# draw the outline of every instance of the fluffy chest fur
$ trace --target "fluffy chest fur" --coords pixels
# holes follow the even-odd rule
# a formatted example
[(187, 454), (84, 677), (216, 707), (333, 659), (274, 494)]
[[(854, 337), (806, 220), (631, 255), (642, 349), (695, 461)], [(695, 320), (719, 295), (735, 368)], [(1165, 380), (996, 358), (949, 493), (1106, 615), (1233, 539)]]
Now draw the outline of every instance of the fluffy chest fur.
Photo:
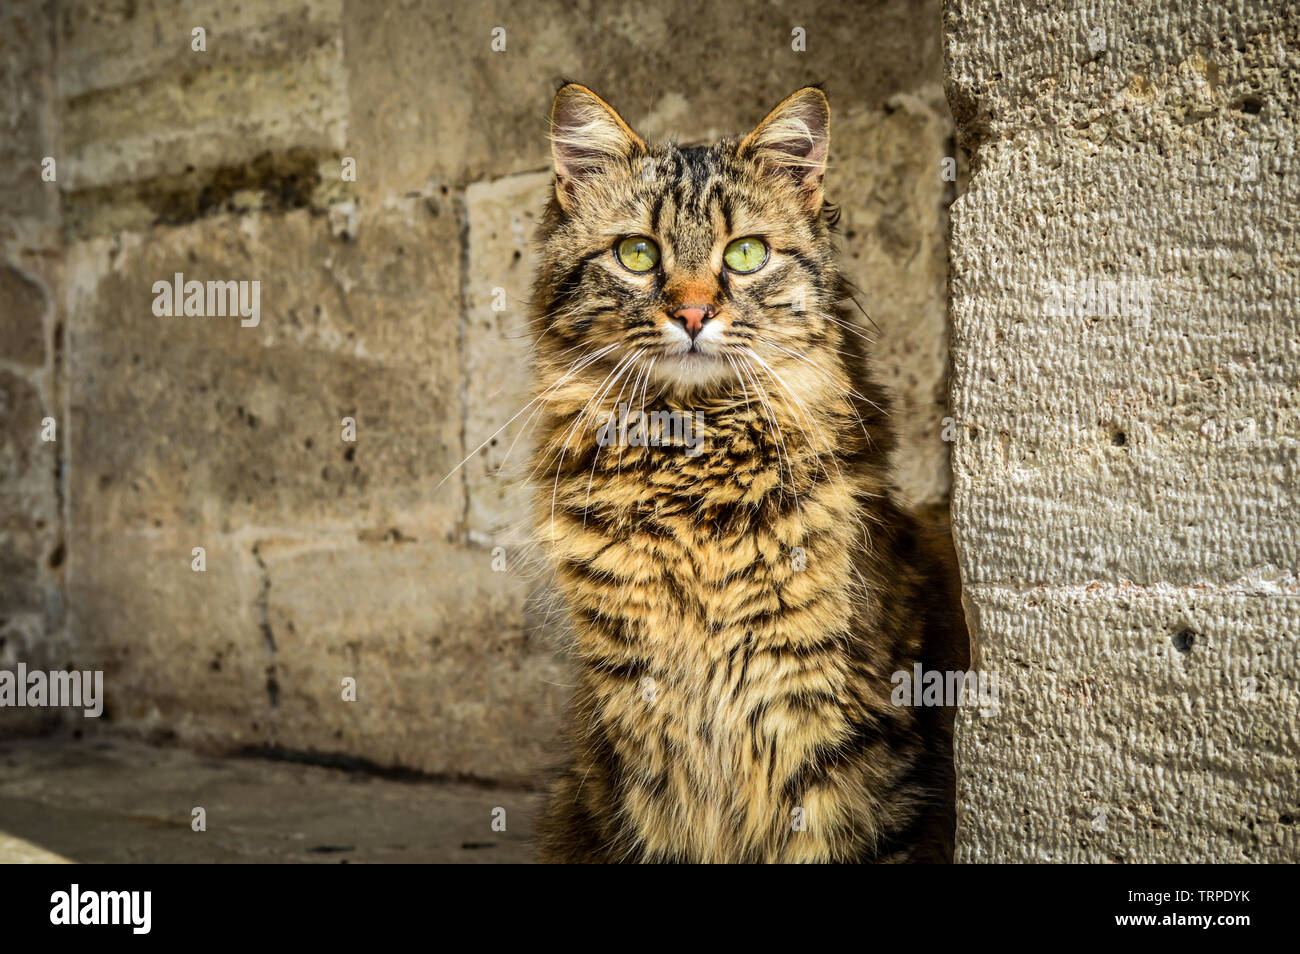
[[(551, 448), (573, 433), (565, 453), (544, 458), (555, 478), (538, 482), (537, 519), (573, 622), (579, 683), (572, 798), (597, 816), (611, 858), (717, 861), (828, 861), (869, 854), (911, 804), (873, 806), (872, 788), (907, 775), (918, 746), (905, 714), (890, 711), (888, 674), (919, 650), (918, 622), (884, 633), (891, 585), (870, 564), (874, 479), (827, 447), (807, 442), (791, 412), (767, 420), (758, 401), (691, 408), (702, 423), (697, 457), (678, 447), (601, 447), (594, 436), (614, 407), (587, 408), (584, 425), (560, 408), (551, 423)], [(897, 758), (868, 765), (866, 751), (889, 745)], [(874, 624), (881, 629), (869, 646), (861, 630)]]

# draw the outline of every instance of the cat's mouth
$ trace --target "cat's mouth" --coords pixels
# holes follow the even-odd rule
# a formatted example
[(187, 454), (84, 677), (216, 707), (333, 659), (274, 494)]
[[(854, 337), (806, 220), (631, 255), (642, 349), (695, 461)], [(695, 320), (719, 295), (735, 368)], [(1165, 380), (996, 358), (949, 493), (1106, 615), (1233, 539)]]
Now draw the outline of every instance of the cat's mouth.
[(720, 360), (720, 356), (715, 352), (703, 350), (696, 342), (669, 356), (685, 366), (695, 367), (715, 364)]
[(701, 348), (699, 341), (693, 343), (665, 355), (653, 365), (653, 376), (666, 384), (692, 391), (699, 388), (707, 388), (720, 385), (734, 373), (723, 352), (706, 347)]

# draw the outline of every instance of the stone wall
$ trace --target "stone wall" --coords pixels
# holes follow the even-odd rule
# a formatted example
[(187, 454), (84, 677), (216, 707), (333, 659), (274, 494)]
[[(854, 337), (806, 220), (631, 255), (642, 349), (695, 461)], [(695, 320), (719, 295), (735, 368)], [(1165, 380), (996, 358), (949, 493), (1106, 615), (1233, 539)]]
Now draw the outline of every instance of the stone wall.
[(1300, 7), (1274, 0), (1089, 2), (948, 0), (944, 28), (948, 96), (971, 167), (969, 188), (952, 206), (953, 411), (958, 426), (952, 507), (970, 620), (987, 668), (1000, 676), (1000, 706), (988, 716), (964, 709), (959, 720), (959, 861), (1300, 861), (1300, 745), (1296, 688), (1300, 670), (1297, 479), (1300, 474), (1300, 172), (1296, 157), (1300, 80)]
[[(104, 726), (211, 750), (271, 749), (355, 758), (442, 774), (527, 782), (544, 760), (568, 677), (541, 635), (553, 626), (516, 553), (518, 494), (495, 470), (526, 455), (525, 417), (492, 437), (523, 403), (523, 324), (533, 257), (528, 243), (547, 188), (546, 114), (558, 78), (578, 79), (605, 93), (644, 134), (693, 140), (746, 131), (782, 96), (805, 82), (824, 81), (833, 105), (831, 197), (842, 204), (844, 257), (878, 328), (877, 362), (905, 412), (899, 480), (914, 505), (946, 503), (946, 206), (951, 197), (952, 126), (942, 94), (939, 2), (732, 6), (669, 2), (639, 8), (558, 0), (521, 4), (275, 0), (246, 3), (96, 2), (8, 3), (0, 33), (3, 261), (0, 276), (3, 523), (0, 527), (0, 663), (105, 669), (108, 700)], [(157, 317), (154, 284), (180, 272), (186, 281), (260, 281), (260, 319)], [(0, 731), (41, 729), (5, 710)], [(41, 181), (42, 157), (57, 159), (56, 182)], [(43, 417), (57, 419), (57, 441), (40, 439)], [(356, 679), (357, 702), (341, 701), (344, 677)], [(355, 419), (356, 441), (344, 440), (344, 418)]]
[[(41, 160), (58, 152), (53, 13), (48, 5), (19, 3), (0, 7), (0, 167), (6, 174), (0, 176), (0, 666), (12, 667), (19, 659), (41, 668), (66, 664), (64, 572), (68, 550), (63, 526), (62, 439), (66, 438), (62, 410), (62, 365), (64, 334), (59, 297), (63, 277), (57, 187), (41, 183)], [(48, 710), (10, 708), (0, 712), (0, 725), (18, 732), (48, 729), (58, 718)], [(53, 433), (42, 423), (54, 418)]]

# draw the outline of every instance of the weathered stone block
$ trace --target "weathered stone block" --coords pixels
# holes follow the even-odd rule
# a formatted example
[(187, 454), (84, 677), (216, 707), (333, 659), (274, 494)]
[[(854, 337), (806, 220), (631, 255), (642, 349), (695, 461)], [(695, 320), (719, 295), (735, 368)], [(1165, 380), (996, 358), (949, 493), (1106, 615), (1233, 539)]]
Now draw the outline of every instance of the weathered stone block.
[[(565, 680), (560, 664), (525, 629), (523, 612), (525, 588), (517, 566), (493, 573), (491, 554), (440, 544), (395, 543), (316, 549), (272, 541), (261, 548), (267, 575), (268, 625), (273, 636), (280, 693), (274, 715), (276, 744), (288, 749), (341, 752), (381, 763), (432, 772), (536, 782), (554, 741)], [(355, 701), (343, 701), (343, 679), (355, 679)]]
[(1300, 291), (1285, 245), (1300, 227), (1300, 182), (1293, 153), (1274, 152), (1254, 184), (1241, 181), (1236, 152), (1222, 152), (1219, 174), (1207, 175), (1196, 163), (1231, 128), (1266, 145), (1294, 128), (1224, 115), (1203, 121), (1200, 146), (1179, 152), (1169, 138), (1139, 151), (1096, 150), (1056, 132), (989, 146), (954, 223), (954, 414), (962, 430), (954, 462), (958, 532), (968, 582), (1059, 583), (1095, 579), (1182, 582), (1233, 579), (1256, 566), (1297, 566), (1300, 413), (1290, 398), (1299, 384), (1300, 326), (1294, 304)]
[[(188, 744), (225, 748), (265, 742), (270, 736), (269, 682), (273, 680), (273, 657), (260, 626), (259, 607), (265, 581), (250, 548), (213, 530), (169, 528), (161, 531), (103, 530), (81, 525), (68, 565), (69, 627), (74, 636), (77, 668), (103, 669), (106, 701), (102, 724), (159, 739), (175, 739)], [(206, 571), (194, 571), (194, 547), (205, 548)]]
[(0, 264), (0, 339), (3, 343), (3, 359), (31, 367), (42, 367), (45, 363), (45, 320), (49, 304), (49, 297), (40, 283), (11, 264)]
[(832, 151), (826, 194), (840, 206), (841, 258), (845, 273), (860, 291), (857, 298), (871, 320), (850, 306), (857, 334), (868, 339), (874, 375), (894, 396), (899, 447), (894, 460), (894, 475), (906, 502), (913, 507), (946, 502), (950, 486), (949, 446), (944, 439), (943, 419), (947, 416), (947, 204), (952, 186), (943, 176), (943, 159), (951, 152), (952, 125), (936, 89), (928, 99), (915, 94), (893, 97), (886, 109), (832, 117)]
[[(232, 527), (309, 520), (320, 526), (400, 526), (408, 536), (450, 533), (463, 508), (456, 486), (435, 493), (438, 483), (462, 455), (458, 350), (459, 257), (453, 254), (458, 227), (449, 210), (414, 200), (361, 219), (356, 243), (331, 240), (325, 221), (300, 212), (281, 218), (215, 219), (163, 233), (147, 243), (131, 238), (82, 242), (69, 252), (79, 281), (69, 311), (74, 506), (80, 526), (194, 525)], [(153, 311), (155, 281), (171, 282), (178, 271), (188, 280), (260, 281), (260, 324), (244, 328), (239, 317), (157, 317)], [(356, 420), (356, 442), (344, 441), (344, 417)]]
[(57, 123), (54, 72), (55, 7), (53, 3), (18, 0), (0, 8), (0, 91), (0, 166), (6, 173), (0, 180), (0, 240), (23, 234), (32, 223), (54, 225), (58, 216), (57, 184), (41, 181), (42, 159), (54, 155)]
[(1300, 801), (1300, 712), (1296, 691), (1300, 676), (1300, 593), (1294, 576), (1241, 581), (1230, 588), (1112, 585), (1048, 587), (1027, 591), (981, 586), (966, 589), (967, 604), (974, 607), (987, 664), (998, 676), (999, 706), (990, 718), (969, 707), (958, 716), (959, 862), (1286, 862), (1300, 855), (1300, 834), (1294, 822)]
[[(985, 0), (948, 0), (943, 11), (945, 83), (954, 118), (972, 152), (984, 143), (1016, 137), (1031, 128), (1069, 131), (1078, 141), (1114, 147), (1142, 143), (1156, 130), (1181, 136), (1187, 148), (1206, 144), (1197, 123), (1225, 112), (1257, 116), (1265, 126), (1284, 116), (1293, 122), (1300, 91), (1300, 52), (1295, 41), (1300, 12), (1294, 5), (1252, 0), (1235, 5), (1139, 0), (1118, 7), (1102, 3), (1062, 3), (1057, 0), (1018, 0), (991, 16)], [(1236, 147), (1247, 148), (1248, 142), (1238, 137)]]
[[(339, 0), (279, 0), (236, 7), (220, 3), (180, 4), (168, 0), (106, 8), (100, 3), (73, 4), (60, 15), (59, 48), (65, 228), (74, 235), (102, 234), (120, 228), (141, 228), (157, 222), (177, 222), (241, 203), (277, 207), (321, 204), (319, 197), (340, 184), (338, 158), (345, 141), (346, 110)], [(205, 50), (195, 50), (195, 29), (203, 29)]]
[(50, 561), (59, 562), (62, 557), (53, 552), (58, 521), (57, 502), (54, 487), (56, 472), (56, 443), (42, 440), (43, 420), (50, 416), (37, 386), (22, 376), (0, 370), (0, 482), (6, 505), (0, 516), (0, 612), (41, 612), (52, 597), (48, 589), (46, 572)]
[(523, 482), (531, 447), (528, 428), (534, 417), (526, 408), (532, 395), (528, 363), (529, 347), (529, 305), (536, 260), (531, 246), (534, 229), (550, 195), (551, 173), (539, 172), (471, 186), (465, 193), (469, 226), (469, 264), (466, 291), (466, 453), (476, 452), (465, 465), (469, 530), (480, 543), (517, 541), (527, 516)]
[[(9, 604), (0, 611), (0, 669), (17, 673), (18, 663), (24, 663), (30, 671), (35, 669), (70, 668), (73, 652), (59, 632), (51, 628), (51, 613), (47, 607), (25, 612), (18, 607), (38, 597), (37, 584), (32, 584), (32, 588), (22, 590), (16, 601), (6, 596)], [(57, 729), (68, 710), (47, 707), (0, 706), (0, 739), (43, 733)], [(24, 554), (24, 561), (17, 568), (3, 567), (0, 572), (13, 572), (16, 578), (30, 578), (32, 561)]]

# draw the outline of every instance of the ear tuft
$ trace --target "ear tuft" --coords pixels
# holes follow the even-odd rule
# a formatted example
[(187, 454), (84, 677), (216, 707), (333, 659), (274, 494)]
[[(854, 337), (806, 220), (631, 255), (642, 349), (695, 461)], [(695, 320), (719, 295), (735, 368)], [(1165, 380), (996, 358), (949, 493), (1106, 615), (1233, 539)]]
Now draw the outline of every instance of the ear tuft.
[(570, 210), (576, 190), (582, 183), (612, 162), (646, 152), (647, 145), (622, 119), (612, 107), (587, 87), (574, 83), (567, 83), (558, 90), (552, 108), (550, 133), (556, 178), (556, 194), (562, 208)]
[(767, 167), (789, 178), (799, 191), (806, 209), (815, 213), (821, 206), (823, 199), (823, 184), (829, 148), (829, 105), (823, 92), (818, 87), (804, 87), (786, 98), (741, 142), (740, 151), (752, 154)]

